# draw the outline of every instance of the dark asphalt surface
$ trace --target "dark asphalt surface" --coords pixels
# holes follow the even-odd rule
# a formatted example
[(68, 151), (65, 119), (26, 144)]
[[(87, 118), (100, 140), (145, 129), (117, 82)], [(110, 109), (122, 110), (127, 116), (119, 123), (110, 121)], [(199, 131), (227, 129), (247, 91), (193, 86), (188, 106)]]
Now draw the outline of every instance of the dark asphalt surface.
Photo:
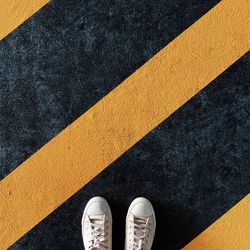
[[(114, 223), (114, 250), (123, 249), (125, 216), (130, 203), (135, 197), (143, 195), (150, 199), (156, 209), (157, 223), (157, 231), (153, 250), (178, 249), (190, 241), (235, 204), (250, 191), (250, 152), (249, 134), (250, 130), (249, 113), (250, 100), (249, 96), (250, 54), (243, 57), (185, 105), (128, 151), (97, 177), (11, 247), (11, 249), (83, 249), (80, 228), (81, 215), (85, 205), (92, 196), (102, 195), (110, 202)], [(3, 178), (122, 81), (219, 1), (148, 1), (65, 1), (54, 0), (0, 43), (0, 178)]]

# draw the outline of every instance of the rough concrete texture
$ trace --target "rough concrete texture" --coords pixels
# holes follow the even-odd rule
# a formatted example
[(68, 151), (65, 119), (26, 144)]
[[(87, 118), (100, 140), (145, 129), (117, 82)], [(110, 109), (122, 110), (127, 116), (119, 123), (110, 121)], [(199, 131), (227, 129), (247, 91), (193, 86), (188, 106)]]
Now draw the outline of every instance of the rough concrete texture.
[[(216, 1), (108, 1), (53, 1), (20, 28), (0, 43), (0, 143), (1, 177), (5, 176), (108, 92), (147, 60), (155, 53), (214, 5)], [(110, 202), (114, 216), (114, 249), (122, 249), (124, 220), (127, 207), (135, 196), (144, 195), (150, 198), (155, 206), (159, 223), (154, 249), (162, 249), (163, 244), (169, 249), (177, 249), (185, 244), (233, 205), (249, 191), (249, 125), (248, 118), (249, 94), (248, 78), (249, 72), (249, 56), (245, 56), (212, 85), (207, 88), (118, 160), (108, 169), (51, 215), (27, 235), (14, 245), (12, 249), (82, 249), (79, 223), (82, 211), (88, 199), (96, 194), (105, 196)]]
[(47, 216), (116, 159), (185, 103), (239, 58), (245, 54), (249, 48), (247, 41), (247, 23), (248, 17), (247, 4), (237, 3), (231, 0), (226, 0), (217, 6), (184, 32), (120, 85), (49, 143), (21, 165), (0, 183), (0, 199), (2, 203), (0, 208), (5, 214), (0, 225), (2, 248), (8, 247), (16, 241)]
[(16, 28), (20, 25), (32, 15), (46, 4), (47, 4), (49, 0), (38, 0), (40, 1), (32, 0), (12, 0), (11, 3), (7, 0), (1, 0), (0, 17), (0, 40), (1, 40), (14, 30)]
[(250, 194), (249, 194), (238, 203), (218, 220), (210, 226), (197, 237), (186, 246), (182, 250), (192, 250), (196, 249), (209, 250), (219, 250), (240, 249), (244, 250), (249, 248), (250, 244), (250, 238), (248, 234), (250, 227), (250, 206), (249, 208), (250, 200)]
[(0, 156), (0, 179), (5, 176), (83, 113), (128, 76), (169, 42), (215, 5), (218, 1), (197, 0), (187, 1), (131, 1), (78, 1), (54, 0), (16, 30), (0, 43)]
[(106, 170), (49, 216), (34, 229), (14, 245), (11, 249), (82, 249), (80, 226), (82, 211), (88, 199), (95, 195), (101, 195), (107, 198), (111, 206), (114, 219), (114, 249), (122, 249), (124, 238), (124, 222), (127, 209), (133, 198), (143, 195), (149, 198), (155, 207), (158, 224), (155, 241), (153, 249), (178, 249), (186, 244), (223, 214), (250, 191), (249, 148), (249, 101), (249, 88), (248, 79), (250, 58), (247, 54), (204, 90), (197, 95), (136, 145), (116, 161)]

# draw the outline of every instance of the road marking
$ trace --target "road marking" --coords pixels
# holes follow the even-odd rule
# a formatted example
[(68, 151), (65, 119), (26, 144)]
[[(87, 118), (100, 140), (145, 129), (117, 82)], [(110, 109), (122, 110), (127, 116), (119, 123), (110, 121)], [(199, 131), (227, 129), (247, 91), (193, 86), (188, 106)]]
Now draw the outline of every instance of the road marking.
[(0, 40), (1, 40), (15, 29), (31, 16), (41, 8), (49, 2), (49, 0), (0, 0)]
[(1, 221), (0, 228), (0, 250), (8, 247), (53, 211), (137, 142), (185, 103), (249, 50), (249, 7), (248, 0), (239, 1), (229, 0), (223, 0), (215, 7), (163, 49), (132, 75), (42, 148), (0, 182), (0, 217)]
[(250, 195), (248, 195), (230, 210), (203, 232), (187, 245), (183, 250), (235, 250), (248, 250), (250, 246)]

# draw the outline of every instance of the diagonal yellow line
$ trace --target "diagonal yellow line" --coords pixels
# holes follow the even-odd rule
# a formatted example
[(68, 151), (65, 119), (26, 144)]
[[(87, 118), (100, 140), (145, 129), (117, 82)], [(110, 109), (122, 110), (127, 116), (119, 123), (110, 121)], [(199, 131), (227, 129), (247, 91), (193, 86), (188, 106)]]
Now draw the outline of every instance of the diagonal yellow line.
[(196, 238), (187, 245), (183, 250), (244, 250), (248, 250), (250, 247), (250, 193), (242, 200), (224, 215)]
[(81, 188), (116, 159), (175, 111), (244, 54), (249, 50), (249, 7), (248, 0), (235, 1), (231, 0), (224, 0), (179, 36), (121, 84), (67, 128), (0, 182), (0, 240), (1, 244), (0, 249), (4, 249), (13, 243)]
[(0, 0), (0, 40), (1, 40), (15, 29), (20, 25), (32, 15), (49, 2), (49, 0)]

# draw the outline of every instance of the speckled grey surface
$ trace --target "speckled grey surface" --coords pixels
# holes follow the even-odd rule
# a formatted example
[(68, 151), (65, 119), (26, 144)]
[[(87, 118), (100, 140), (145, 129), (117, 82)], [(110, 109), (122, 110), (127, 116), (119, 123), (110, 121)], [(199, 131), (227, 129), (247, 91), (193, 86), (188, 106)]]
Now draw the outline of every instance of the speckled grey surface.
[[(250, 54), (243, 57), (206, 88), (117, 160), (113, 164), (11, 247), (11, 249), (66, 249), (83, 249), (80, 228), (80, 221), (83, 208), (90, 197), (101, 194), (109, 201), (112, 209), (114, 222), (114, 250), (123, 249), (125, 215), (130, 202), (137, 196), (144, 195), (151, 200), (155, 208), (158, 223), (156, 237), (153, 250), (178, 249), (194, 238), (199, 233), (230, 208), (250, 191), (250, 150), (249, 135), (250, 131), (249, 112), (250, 100), (249, 96)], [(36, 15), (0, 43), (0, 169), (1, 177), (5, 176), (108, 92), (141, 65), (163, 46), (171, 40), (214, 5), (216, 1), (95, 1), (58, 1), (52, 2)]]
[(114, 249), (123, 249), (124, 235), (124, 223), (127, 209), (130, 203), (135, 197), (143, 195), (149, 198), (155, 207), (158, 224), (153, 249), (180, 249), (202, 231), (223, 214), (250, 191), (250, 149), (249, 134), (250, 130), (249, 113), (249, 106), (250, 102), (249, 91), (250, 56), (248, 55), (235, 64), (204, 90), (201, 92), (122, 156), (106, 170), (49, 216), (29, 233), (15, 244), (11, 249), (83, 249), (80, 227), (82, 212), (89, 198), (96, 195), (101, 195), (108, 199), (112, 208), (114, 224)]
[(53, 0), (34, 16), (22, 25), (5, 39), (0, 42), (0, 180), (37, 150), (83, 113), (128, 76), (170, 41), (217, 3), (219, 0), (193, 0), (189, 1), (143, 0), (112, 1), (102, 0)]

